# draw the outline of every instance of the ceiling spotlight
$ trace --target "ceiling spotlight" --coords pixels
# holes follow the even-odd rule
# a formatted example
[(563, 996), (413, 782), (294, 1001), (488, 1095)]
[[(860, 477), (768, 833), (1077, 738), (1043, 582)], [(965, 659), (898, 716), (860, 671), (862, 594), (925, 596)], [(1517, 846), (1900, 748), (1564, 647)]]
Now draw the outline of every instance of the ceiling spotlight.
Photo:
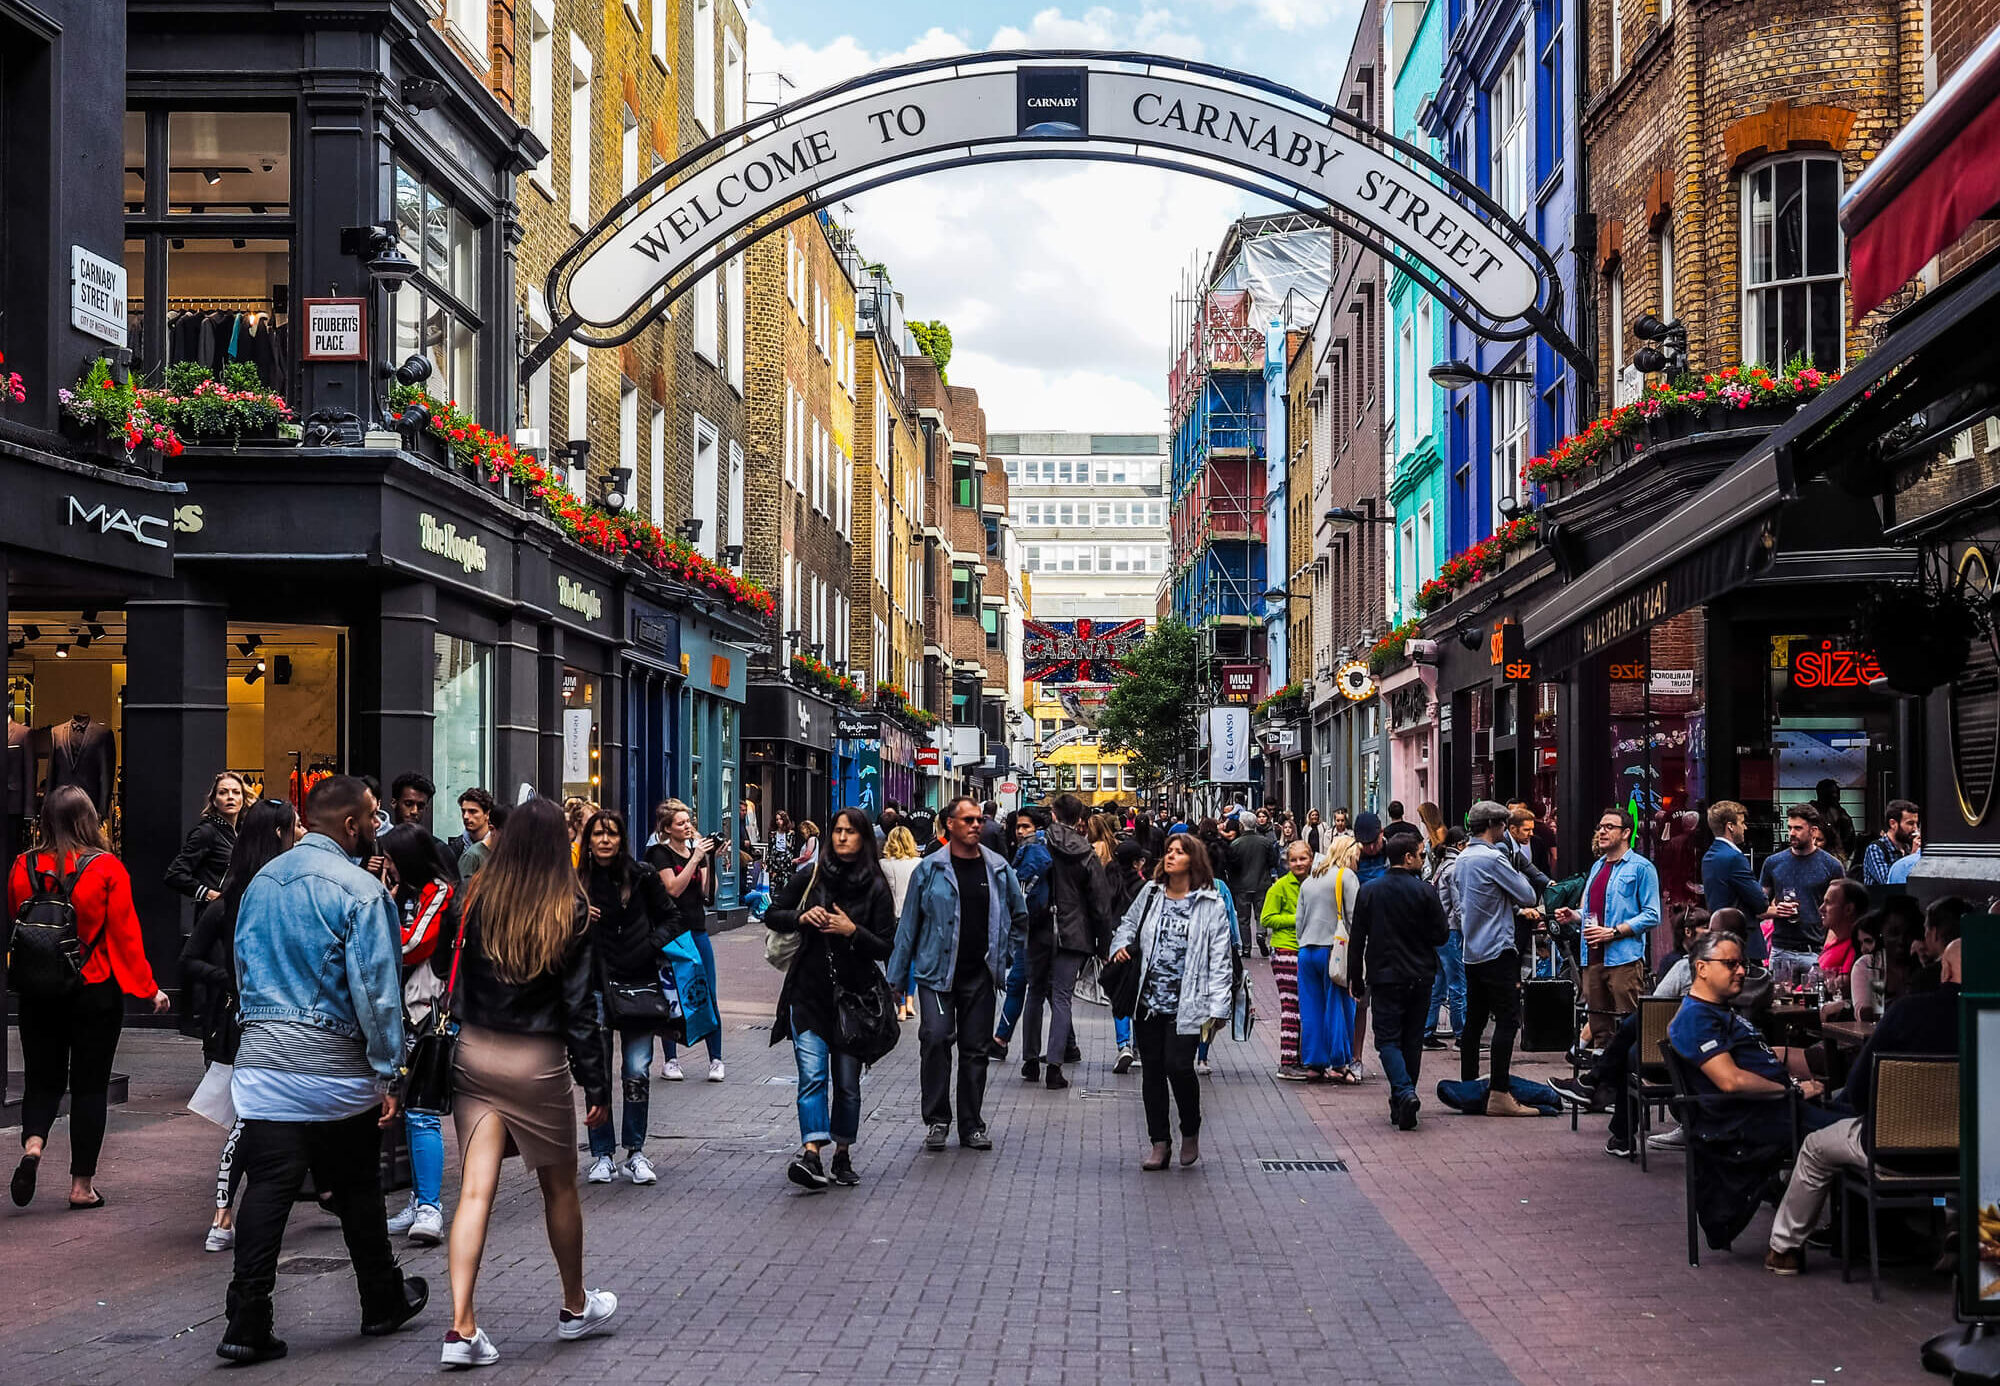
[(56, 657), (60, 659), (67, 659), (70, 645), (66, 642), (58, 642), (56, 649)]
[(39, 640), (41, 633), (38, 626), (33, 624), (26, 624), (22, 627), (24, 636), (26, 642), (33, 642)]
[(207, 184), (212, 186), (220, 183), (222, 175), (218, 168), (205, 168), (201, 170), (201, 175)]
[(246, 249), (247, 243), (245, 238), (240, 237), (232, 238), (232, 247), (237, 250), (242, 250)]
[(103, 639), (106, 634), (106, 628), (100, 623), (90, 618), (94, 613), (85, 613), (87, 622), (87, 631), (92, 639)]
[(260, 657), (256, 663), (256, 670), (260, 673), (265, 672), (266, 668), (266, 661)]
[(254, 686), (263, 676), (263, 669), (261, 665), (246, 672), (242, 679), (247, 686)]
[(614, 512), (623, 511), (629, 502), (634, 470), (628, 467), (616, 467), (608, 473), (604, 495), (604, 506)]
[(87, 629), (82, 633), (77, 635), (75, 643), (79, 649), (88, 648), (96, 637)]
[(81, 618), (84, 623), (88, 624), (97, 622), (99, 618), (99, 614), (97, 610), (93, 609), (86, 609), (81, 614)]
[(261, 637), (253, 635), (246, 637), (238, 642), (236, 647), (241, 655), (246, 658), (255, 654), (261, 644)]

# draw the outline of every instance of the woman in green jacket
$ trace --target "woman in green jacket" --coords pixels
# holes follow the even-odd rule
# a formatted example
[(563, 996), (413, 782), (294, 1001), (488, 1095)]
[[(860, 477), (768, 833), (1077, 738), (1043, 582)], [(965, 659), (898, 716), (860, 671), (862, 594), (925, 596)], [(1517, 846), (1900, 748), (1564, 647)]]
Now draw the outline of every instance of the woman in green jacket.
[(1269, 937), (1272, 972), (1280, 1003), (1280, 1067), (1277, 1076), (1290, 1081), (1306, 1081), (1310, 1076), (1300, 1064), (1300, 1017), (1298, 999), (1298, 962), (1296, 920), (1299, 887), (1311, 868), (1312, 850), (1302, 838), (1292, 842), (1286, 852), (1287, 873), (1279, 878), (1266, 893), (1259, 922)]

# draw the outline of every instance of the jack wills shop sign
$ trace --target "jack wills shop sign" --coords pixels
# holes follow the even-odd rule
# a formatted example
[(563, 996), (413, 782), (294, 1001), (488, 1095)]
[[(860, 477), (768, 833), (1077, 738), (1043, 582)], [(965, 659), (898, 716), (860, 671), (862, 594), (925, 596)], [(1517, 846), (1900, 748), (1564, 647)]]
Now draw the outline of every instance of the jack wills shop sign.
[(1165, 149), (1223, 163), (1323, 199), (1402, 247), (1490, 318), (1514, 320), (1537, 303), (1540, 276), (1514, 243), (1429, 180), (1320, 118), (1223, 87), (1122, 70), (975, 65), (894, 88), (866, 87), (786, 120), (700, 168), (683, 172), (579, 258), (566, 283), (567, 308), (591, 326), (612, 326), (643, 305), (655, 289), (703, 262), (727, 235), (796, 198), (848, 186), (867, 171), (973, 147), (1037, 138), (1090, 139)]

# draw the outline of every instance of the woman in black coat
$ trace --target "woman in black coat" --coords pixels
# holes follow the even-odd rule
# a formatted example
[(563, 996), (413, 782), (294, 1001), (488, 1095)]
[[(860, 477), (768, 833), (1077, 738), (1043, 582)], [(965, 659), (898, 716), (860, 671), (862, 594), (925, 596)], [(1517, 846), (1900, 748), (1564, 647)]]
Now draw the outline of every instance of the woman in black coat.
[[(653, 868), (633, 858), (622, 815), (601, 809), (590, 817), (583, 828), (578, 872), (589, 902), (589, 938), (596, 958), (607, 1031), (617, 1029), (622, 1053), (624, 1142), (629, 1154), (621, 1167), (634, 1184), (653, 1185), (658, 1177), (643, 1151), (649, 1112), (649, 1072), (658, 1026), (634, 1019), (621, 1019), (611, 1013), (610, 993), (616, 988), (637, 988), (664, 997), (661, 975), (664, 945), (686, 930), (680, 912)], [(593, 1161), (586, 1177), (590, 1183), (610, 1183), (613, 1177), (618, 1130), (609, 1121), (588, 1130)]]
[[(771, 1042), (792, 1038), (799, 1075), (798, 1106), (803, 1148), (787, 1167), (787, 1178), (807, 1190), (823, 1190), (830, 1181), (848, 1187), (859, 1183), (849, 1154), (859, 1128), (861, 1059), (838, 1048), (838, 1001), (835, 979), (852, 992), (872, 987), (893, 950), (897, 923), (890, 887), (881, 869), (871, 824), (859, 809), (838, 810), (816, 866), (802, 868), (774, 899), (763, 921), (773, 932), (798, 934), (799, 942), (780, 994)], [(835, 1148), (829, 1172), (822, 1167), (819, 1153), (830, 1142)]]
[[(238, 989), (232, 936), (241, 899), (252, 877), (273, 858), (293, 846), (299, 836), (297, 815), (288, 802), (266, 799), (252, 805), (240, 814), (240, 831), (232, 827), (232, 851), (218, 891), (198, 912), (196, 924), (179, 957), (183, 978), (193, 997), (190, 1010), (199, 1030), (205, 1060), (211, 1064), (233, 1064), (240, 1032), (237, 1016)], [(220, 1158), (215, 1191), (215, 1214), (204, 1245), (209, 1253), (232, 1249), (234, 1240), (232, 1205), (243, 1175), (233, 1159), (242, 1128), (239, 1120), (228, 1133)]]
[(236, 823), (249, 798), (245, 782), (233, 772), (223, 771), (214, 777), (200, 817), (164, 874), (165, 885), (199, 905), (218, 899), (224, 875), (229, 867), (237, 833)]

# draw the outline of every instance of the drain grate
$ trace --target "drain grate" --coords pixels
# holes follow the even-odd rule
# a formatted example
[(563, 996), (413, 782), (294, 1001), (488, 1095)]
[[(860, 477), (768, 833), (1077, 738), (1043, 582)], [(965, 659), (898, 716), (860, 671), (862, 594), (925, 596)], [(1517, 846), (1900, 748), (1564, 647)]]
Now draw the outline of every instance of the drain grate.
[(1323, 1159), (1286, 1159), (1264, 1158), (1259, 1161), (1263, 1172), (1310, 1173), (1344, 1173), (1348, 1170), (1345, 1162), (1339, 1158)]
[(282, 1275), (312, 1275), (346, 1270), (350, 1263), (346, 1258), (299, 1256), (282, 1261), (278, 1266), (276, 1273)]

